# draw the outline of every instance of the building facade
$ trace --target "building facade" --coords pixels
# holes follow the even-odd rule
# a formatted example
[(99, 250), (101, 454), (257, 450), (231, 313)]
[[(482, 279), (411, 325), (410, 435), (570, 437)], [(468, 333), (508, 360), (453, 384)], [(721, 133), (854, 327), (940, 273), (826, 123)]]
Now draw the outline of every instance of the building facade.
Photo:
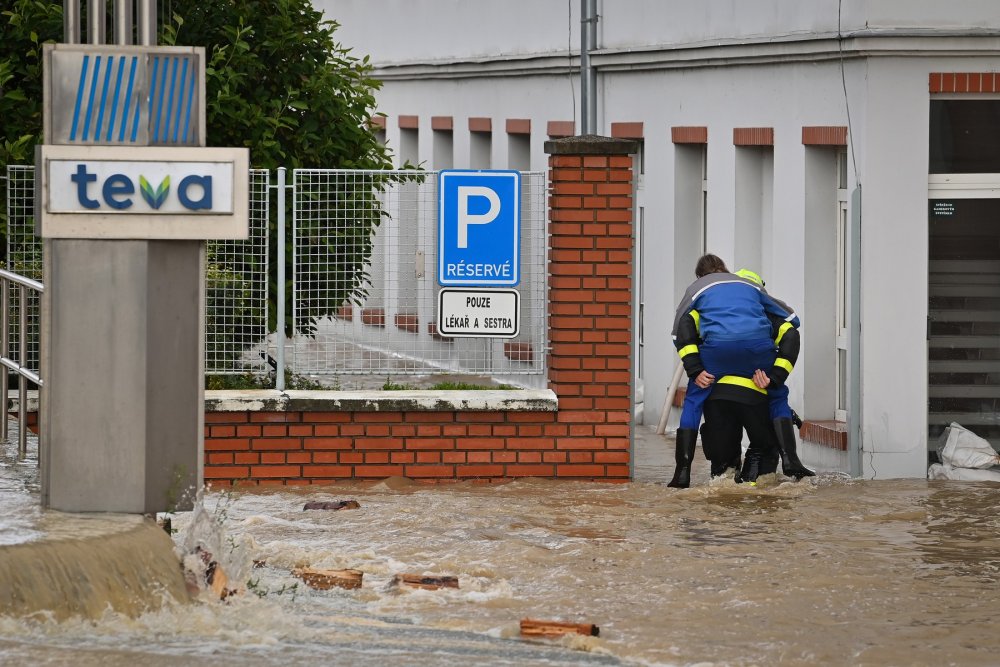
[[(790, 381), (792, 406), (812, 424), (802, 435), (827, 446), (804, 446), (805, 461), (872, 477), (924, 477), (941, 428), (955, 420), (1000, 444), (1000, 127), (1000, 5), (990, 0), (946, 4), (924, 0), (710, 0), (694, 3), (672, 0), (598, 1), (597, 47), (590, 56), (597, 73), (597, 134), (639, 140), (639, 183), (633, 195), (636, 225), (638, 313), (633, 340), (637, 397), (645, 424), (657, 423), (678, 360), (669, 339), (675, 304), (692, 279), (695, 259), (706, 250), (763, 275), (770, 291), (797, 308), (803, 320), (802, 354)], [(383, 87), (377, 97), (386, 141), (398, 159), (430, 168), (545, 169), (544, 141), (580, 132), (580, 2), (479, 3), (456, 0), (315, 0), (340, 25), (339, 40), (371, 58)], [(843, 433), (852, 416), (860, 428), (849, 452)], [(851, 371), (855, 352), (860, 356), (860, 371)]]

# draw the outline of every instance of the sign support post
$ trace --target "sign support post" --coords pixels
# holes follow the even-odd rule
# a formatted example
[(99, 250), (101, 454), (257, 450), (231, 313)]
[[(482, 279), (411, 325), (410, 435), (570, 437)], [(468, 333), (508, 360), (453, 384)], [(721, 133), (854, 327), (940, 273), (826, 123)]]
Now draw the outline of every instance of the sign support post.
[[(44, 49), (45, 140), (36, 157), (36, 232), (43, 236), (44, 295), (42, 300), (40, 458), (43, 506), (65, 511), (149, 513), (190, 508), (203, 481), (205, 270), (205, 239), (247, 237), (247, 153), (245, 149), (205, 149), (204, 50), (196, 47), (153, 47), (150, 0), (139, 0), (139, 46), (104, 45), (101, 26), (90, 24), (89, 45), (58, 44)], [(79, 35), (79, 11), (67, 10), (66, 41)], [(131, 30), (116, 29), (121, 44)]]

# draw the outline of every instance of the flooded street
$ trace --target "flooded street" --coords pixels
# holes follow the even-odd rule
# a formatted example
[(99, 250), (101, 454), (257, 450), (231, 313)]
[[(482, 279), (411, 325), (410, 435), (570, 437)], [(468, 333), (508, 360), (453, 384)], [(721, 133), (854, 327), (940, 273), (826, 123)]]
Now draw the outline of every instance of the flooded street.
[[(1000, 648), (994, 619), (1000, 612), (1000, 484), (913, 480), (854, 481), (832, 474), (797, 482), (765, 477), (758, 488), (739, 487), (726, 480), (707, 483), (704, 466), (697, 469), (691, 490), (667, 489), (673, 445), (644, 429), (637, 455), (636, 482), (624, 485), (527, 480), (492, 486), (469, 483), (430, 487), (395, 478), (377, 483), (208, 494), (205, 507), (218, 517), (231, 545), (242, 544), (267, 566), (252, 570), (250, 591), (226, 603), (173, 604), (133, 619), (111, 613), (96, 621), (0, 618), (0, 663), (66, 665), (209, 665), (223, 661), (249, 665), (633, 664), (806, 665), (996, 665)], [(518, 638), (518, 621), (525, 617), (596, 623), (601, 636), (530, 642)], [(305, 566), (330, 569), (355, 568), (365, 572), (362, 589), (319, 591), (307, 588), (289, 571)], [(10, 514), (34, 511), (15, 499), (17, 467), (6, 457), (2, 470), (0, 543), (14, 531), (32, 530)], [(388, 585), (393, 575), (404, 572), (458, 576), (461, 588), (434, 591), (398, 590)], [(305, 501), (358, 500), (359, 510), (303, 511)], [(172, 517), (180, 541), (191, 514)]]

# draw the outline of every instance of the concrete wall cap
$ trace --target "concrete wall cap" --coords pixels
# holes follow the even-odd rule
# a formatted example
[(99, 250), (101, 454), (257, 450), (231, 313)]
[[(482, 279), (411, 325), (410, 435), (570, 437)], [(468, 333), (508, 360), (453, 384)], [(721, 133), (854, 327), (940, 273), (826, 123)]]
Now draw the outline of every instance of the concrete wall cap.
[(550, 155), (624, 155), (635, 154), (638, 150), (639, 144), (636, 140), (607, 137), (598, 135), (580, 135), (544, 141), (544, 151)]
[(521, 390), (430, 391), (417, 390), (397, 391), (370, 391), (289, 390), (285, 392), (274, 390), (218, 390), (205, 392), (205, 408), (207, 412), (320, 412), (343, 411), (371, 412), (450, 411), (497, 411), (554, 412), (558, 410), (558, 398), (552, 390), (525, 389)]

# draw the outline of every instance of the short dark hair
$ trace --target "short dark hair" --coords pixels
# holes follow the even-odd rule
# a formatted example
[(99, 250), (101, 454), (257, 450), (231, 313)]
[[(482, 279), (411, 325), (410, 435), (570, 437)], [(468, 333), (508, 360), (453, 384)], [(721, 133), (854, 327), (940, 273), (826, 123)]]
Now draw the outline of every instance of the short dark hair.
[(706, 254), (699, 258), (696, 264), (695, 273), (696, 277), (699, 278), (712, 273), (717, 273), (728, 272), (728, 269), (722, 259), (713, 254)]

